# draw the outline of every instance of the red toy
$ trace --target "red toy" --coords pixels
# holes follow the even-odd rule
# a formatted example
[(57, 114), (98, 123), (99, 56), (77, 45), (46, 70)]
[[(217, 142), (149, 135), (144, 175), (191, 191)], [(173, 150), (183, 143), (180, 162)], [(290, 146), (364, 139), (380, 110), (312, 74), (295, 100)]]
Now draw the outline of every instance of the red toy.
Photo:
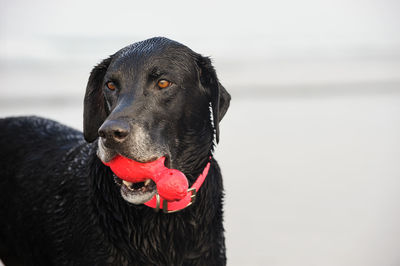
[(170, 169), (164, 166), (165, 157), (161, 157), (155, 161), (147, 163), (141, 163), (119, 155), (118, 155), (109, 162), (104, 164), (110, 167), (116, 176), (124, 180), (135, 183), (139, 182), (143, 182), (147, 179), (151, 179), (156, 183), (158, 194), (164, 199), (168, 201), (176, 201), (182, 199), (187, 195), (188, 187), (188, 181), (183, 173), (175, 169)]
[(207, 175), (210, 168), (210, 161), (206, 166), (203, 171), (199, 176), (190, 189), (188, 189), (188, 182), (184, 174), (178, 170), (164, 167), (165, 157), (161, 157), (155, 161), (147, 163), (141, 163), (118, 155), (109, 162), (102, 162), (111, 168), (115, 175), (124, 180), (135, 183), (138, 182), (143, 182), (148, 179), (152, 179), (156, 183), (157, 189), (157, 194), (147, 202), (143, 203), (147, 206), (153, 208), (157, 211), (160, 209), (167, 213), (175, 212), (184, 209), (189, 206), (194, 202), (197, 192), (202, 185)]

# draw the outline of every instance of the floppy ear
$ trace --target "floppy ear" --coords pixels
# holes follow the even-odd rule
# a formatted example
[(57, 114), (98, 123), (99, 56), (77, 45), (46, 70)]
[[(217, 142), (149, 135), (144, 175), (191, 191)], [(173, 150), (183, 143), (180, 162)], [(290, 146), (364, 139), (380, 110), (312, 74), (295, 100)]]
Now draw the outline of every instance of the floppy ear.
[(212, 107), (213, 115), (213, 119), (216, 135), (216, 142), (219, 143), (219, 123), (222, 119), (227, 111), (229, 106), (231, 97), (224, 87), (219, 82), (214, 68), (211, 63), (211, 61), (208, 57), (198, 56), (197, 61), (200, 68), (200, 81), (202, 85), (206, 90), (209, 96)]
[(103, 79), (107, 71), (109, 65), (112, 59), (112, 55), (96, 66), (92, 70), (87, 84), (84, 102), (83, 132), (85, 140), (88, 142), (93, 142), (98, 136), (98, 130), (106, 118), (107, 116), (106, 105), (105, 100), (102, 89), (103, 83)]

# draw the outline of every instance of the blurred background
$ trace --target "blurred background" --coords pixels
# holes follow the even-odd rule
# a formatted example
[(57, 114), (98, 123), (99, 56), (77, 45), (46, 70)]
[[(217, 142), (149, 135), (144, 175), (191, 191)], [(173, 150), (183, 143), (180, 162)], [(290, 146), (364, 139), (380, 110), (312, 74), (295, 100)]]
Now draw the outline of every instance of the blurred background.
[(225, 220), (228, 265), (259, 265), (400, 266), (400, 2), (396, 0), (276, 1), (118, 1), (100, 1), (0, 0), (0, 116), (33, 114), (55, 119), (78, 129), (82, 129), (82, 106), (85, 87), (91, 68), (104, 58), (131, 43), (155, 36), (165, 36), (187, 45), (195, 51), (212, 58), (221, 82), (232, 95), (231, 106), (221, 124), (221, 140), (215, 156), (222, 166), (226, 191)]

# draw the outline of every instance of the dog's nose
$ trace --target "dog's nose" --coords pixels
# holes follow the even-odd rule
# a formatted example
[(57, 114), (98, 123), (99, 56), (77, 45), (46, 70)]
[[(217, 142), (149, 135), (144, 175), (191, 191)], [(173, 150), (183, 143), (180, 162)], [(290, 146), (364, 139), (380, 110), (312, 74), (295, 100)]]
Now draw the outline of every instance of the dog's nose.
[(103, 138), (108, 141), (117, 142), (123, 142), (128, 136), (130, 132), (130, 127), (128, 123), (123, 121), (111, 120), (106, 122), (99, 128), (98, 132), (99, 136)]

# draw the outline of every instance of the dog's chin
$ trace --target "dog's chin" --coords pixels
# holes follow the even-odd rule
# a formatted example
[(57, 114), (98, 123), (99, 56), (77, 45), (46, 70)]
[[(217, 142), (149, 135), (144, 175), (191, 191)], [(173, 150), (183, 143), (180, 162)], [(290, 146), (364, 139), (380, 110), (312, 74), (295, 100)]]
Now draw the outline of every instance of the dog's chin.
[(134, 183), (123, 180), (114, 175), (115, 182), (120, 186), (120, 192), (123, 199), (130, 203), (138, 205), (147, 202), (157, 193), (156, 184), (150, 179), (145, 180), (147, 181)]

